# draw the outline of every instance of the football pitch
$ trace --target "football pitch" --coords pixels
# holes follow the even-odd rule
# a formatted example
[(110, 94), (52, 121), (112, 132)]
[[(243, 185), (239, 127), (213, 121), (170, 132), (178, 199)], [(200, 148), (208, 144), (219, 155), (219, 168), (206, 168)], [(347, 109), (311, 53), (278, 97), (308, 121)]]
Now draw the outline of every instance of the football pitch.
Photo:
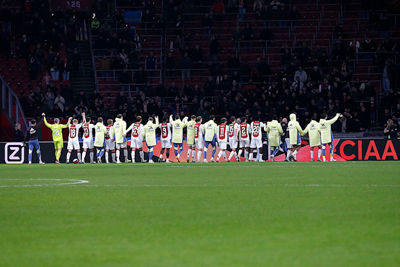
[(270, 163), (147, 164), (77, 165), (0, 165), (0, 266), (244, 266), (400, 266), (400, 162), (387, 162), (322, 162)]

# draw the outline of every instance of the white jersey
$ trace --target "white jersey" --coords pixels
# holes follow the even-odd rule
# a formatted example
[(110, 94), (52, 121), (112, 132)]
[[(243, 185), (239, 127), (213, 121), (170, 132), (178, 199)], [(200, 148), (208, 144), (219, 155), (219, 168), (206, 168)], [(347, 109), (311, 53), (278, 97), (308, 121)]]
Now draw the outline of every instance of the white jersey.
[(136, 123), (131, 124), (131, 126), (127, 129), (125, 133), (129, 132), (131, 129), (131, 140), (143, 141), (143, 132), (144, 126), (140, 122), (136, 122)]
[(240, 141), (245, 140), (250, 140), (250, 125), (247, 123), (241, 123), (239, 126), (239, 137)]
[(105, 136), (105, 140), (107, 141), (108, 140), (114, 139), (114, 133), (113, 126), (111, 125), (107, 125), (106, 128), (107, 132)]
[(264, 129), (265, 125), (263, 122), (255, 121), (251, 123), (250, 131), (251, 133), (251, 137), (252, 141), (253, 139), (262, 140), (262, 129)]
[(70, 124), (69, 127), (69, 136), (68, 134), (69, 141), (76, 140), (78, 140), (78, 135), (80, 127), (81, 129), (82, 124)]
[(228, 130), (229, 126), (225, 124), (222, 124), (217, 127), (217, 139), (219, 143), (224, 142), (222, 143), (227, 143), (228, 139)]
[(83, 138), (84, 142), (85, 140), (89, 140), (93, 141), (93, 133), (94, 125), (89, 123), (85, 123), (82, 125), (83, 131)]
[(169, 123), (161, 123), (159, 126), (159, 127), (161, 131), (161, 139), (162, 141), (166, 140), (170, 141), (171, 139), (171, 124)]
[(230, 124), (229, 123), (229, 128), (228, 132), (229, 140), (233, 140), (237, 141), (238, 139), (239, 128), (239, 124), (235, 122), (234, 122)]

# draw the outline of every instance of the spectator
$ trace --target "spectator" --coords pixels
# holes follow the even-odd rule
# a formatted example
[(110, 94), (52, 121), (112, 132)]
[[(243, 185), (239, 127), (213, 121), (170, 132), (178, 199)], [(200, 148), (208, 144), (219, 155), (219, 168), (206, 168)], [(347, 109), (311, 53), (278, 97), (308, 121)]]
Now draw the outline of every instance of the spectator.
[(151, 51), (149, 56), (146, 56), (145, 61), (145, 70), (154, 70), (156, 69), (157, 61), (155, 57), (153, 51), (152, 53)]
[(54, 106), (58, 106), (59, 109), (63, 112), (64, 110), (65, 100), (63, 96), (59, 93), (57, 93), (57, 95), (54, 100)]
[(384, 131), (385, 138), (390, 139), (396, 139), (399, 137), (399, 133), (398, 126), (392, 119), (388, 119), (388, 120), (385, 126)]
[(14, 141), (17, 142), (23, 142), (24, 140), (24, 134), (21, 128), (21, 124), (20, 123), (16, 123), (15, 125), (14, 132)]

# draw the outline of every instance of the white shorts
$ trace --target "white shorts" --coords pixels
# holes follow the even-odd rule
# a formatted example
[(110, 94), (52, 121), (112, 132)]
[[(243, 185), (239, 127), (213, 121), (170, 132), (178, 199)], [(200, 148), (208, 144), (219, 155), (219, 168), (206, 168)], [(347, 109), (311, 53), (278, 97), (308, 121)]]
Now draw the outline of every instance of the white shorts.
[(166, 140), (161, 140), (161, 147), (164, 148), (168, 149), (172, 147), (171, 140), (165, 139)]
[(122, 148), (126, 148), (127, 146), (127, 142), (126, 141), (122, 143), (116, 143), (116, 148), (118, 149)]
[(221, 149), (226, 150), (227, 148), (227, 142), (225, 141), (223, 142), (218, 142), (220, 150)]
[(262, 141), (259, 139), (252, 139), (250, 144), (250, 148), (261, 148), (262, 146)]
[(239, 142), (235, 139), (230, 139), (229, 141), (229, 145), (231, 149), (237, 149), (238, 143)]
[(74, 138), (76, 139), (72, 139), (68, 140), (67, 150), (79, 150), (80, 148), (80, 146), (78, 138)]
[(92, 149), (94, 148), (94, 144), (92, 139), (83, 139), (83, 148), (86, 149)]
[(141, 149), (143, 146), (143, 141), (137, 138), (133, 139), (131, 139), (131, 148)]
[(196, 141), (195, 139), (195, 144), (197, 149), (203, 149), (204, 145), (203, 140), (201, 139), (197, 139)]
[(105, 139), (106, 149), (107, 150), (115, 150), (115, 144), (112, 140), (111, 142), (112, 139)]
[(286, 138), (285, 141), (286, 145), (288, 149), (292, 148), (292, 144), (290, 142), (290, 138)]
[(240, 148), (248, 148), (250, 145), (250, 140), (246, 139), (248, 140), (244, 139), (246, 140), (240, 140), (239, 145)]

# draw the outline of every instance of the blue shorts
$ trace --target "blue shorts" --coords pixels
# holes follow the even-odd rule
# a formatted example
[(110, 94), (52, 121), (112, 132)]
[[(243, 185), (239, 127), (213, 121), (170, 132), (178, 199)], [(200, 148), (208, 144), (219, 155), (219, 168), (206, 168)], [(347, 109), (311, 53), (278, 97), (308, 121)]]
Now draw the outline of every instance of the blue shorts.
[(28, 145), (29, 143), (29, 150), (32, 151), (33, 151), (33, 149), (37, 150), (41, 150), (40, 149), (39, 143), (37, 138), (36, 140), (29, 140)]
[(205, 140), (204, 145), (205, 143), (204, 148), (208, 148), (209, 144), (211, 144), (213, 148), (214, 147), (216, 146), (215, 137), (211, 140), (213, 141), (206, 141)]

